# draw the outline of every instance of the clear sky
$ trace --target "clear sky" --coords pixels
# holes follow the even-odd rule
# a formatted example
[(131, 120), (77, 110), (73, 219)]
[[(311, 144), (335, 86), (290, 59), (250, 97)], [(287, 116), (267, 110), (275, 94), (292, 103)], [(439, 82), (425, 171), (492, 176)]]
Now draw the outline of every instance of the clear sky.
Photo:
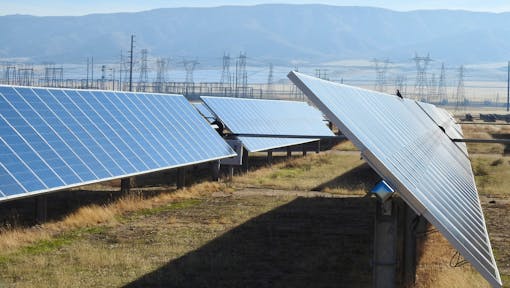
[(381, 7), (400, 11), (404, 11), (422, 9), (458, 9), (476, 11), (480, 11), (501, 12), (510, 11), (510, 0), (504, 0), (427, 0), (346, 0), (342, 1), (326, 0), (317, 1), (297, 0), (280, 0), (276, 1), (258, 0), (246, 0), (242, 1), (238, 0), (186, 0), (176, 0), (172, 1), (156, 0), (0, 0), (0, 15), (17, 14), (26, 14), (43, 16), (64, 15), (82, 15), (96, 13), (128, 12), (148, 10), (157, 8), (172, 7), (208, 7), (230, 5), (252, 5), (266, 3), (292, 3), (296, 4), (313, 3), (317, 3), (342, 6), (364, 6)]

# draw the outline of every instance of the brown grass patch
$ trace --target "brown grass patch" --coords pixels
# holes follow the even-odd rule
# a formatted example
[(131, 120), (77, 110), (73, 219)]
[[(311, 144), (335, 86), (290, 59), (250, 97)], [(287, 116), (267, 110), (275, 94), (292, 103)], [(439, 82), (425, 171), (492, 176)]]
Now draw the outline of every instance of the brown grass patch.
[(175, 191), (171, 191), (153, 197), (147, 198), (143, 197), (141, 193), (134, 193), (121, 198), (110, 204), (102, 206), (96, 205), (84, 206), (66, 217), (61, 221), (46, 223), (36, 227), (26, 229), (14, 228), (0, 230), (0, 250), (11, 250), (59, 235), (69, 230), (85, 227), (89, 227), (100, 224), (106, 225), (116, 223), (118, 217), (126, 213), (161, 206), (178, 200), (194, 198), (224, 190), (228, 190), (224, 184), (209, 182), (205, 182), (186, 188)]

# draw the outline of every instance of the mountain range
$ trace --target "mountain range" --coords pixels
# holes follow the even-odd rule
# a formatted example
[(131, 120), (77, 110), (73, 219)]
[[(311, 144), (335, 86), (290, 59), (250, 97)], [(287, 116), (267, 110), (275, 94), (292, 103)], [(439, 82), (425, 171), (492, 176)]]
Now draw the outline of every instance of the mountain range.
[(432, 58), (453, 63), (479, 63), (505, 61), (510, 58), (510, 13), (493, 13), (450, 10), (424, 10), (400, 12), (377, 8), (316, 5), (287, 5), (271, 4), (252, 6), (228, 6), (212, 8), (166, 8), (134, 13), (94, 14), (83, 16), (40, 17), (25, 15), (9, 15), (0, 17), (0, 58), (25, 58), (35, 62), (50, 61), (58, 63), (77, 63), (90, 56), (100, 60), (118, 59), (121, 50), (129, 51), (130, 35), (136, 35), (136, 49), (147, 48), (151, 56), (194, 59), (204, 62), (218, 60), (227, 52), (236, 57), (242, 50), (252, 59), (278, 64), (301, 63), (319, 63), (348, 59), (368, 59), (375, 58), (410, 59), (417, 53), (424, 56), (429, 52)]

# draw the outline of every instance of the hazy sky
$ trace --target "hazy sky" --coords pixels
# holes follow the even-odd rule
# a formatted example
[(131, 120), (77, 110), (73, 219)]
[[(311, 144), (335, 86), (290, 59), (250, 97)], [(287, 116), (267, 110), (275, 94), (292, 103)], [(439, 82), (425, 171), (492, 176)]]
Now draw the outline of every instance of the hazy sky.
[(15, 14), (27, 14), (44, 16), (49, 15), (82, 15), (96, 13), (129, 12), (147, 10), (166, 7), (205, 7), (229, 5), (252, 5), (266, 3), (292, 3), (296, 4), (311, 3), (317, 3), (344, 6), (366, 6), (381, 7), (390, 9), (403, 11), (421, 9), (458, 9), (476, 11), (482, 11), (501, 12), (510, 11), (510, 1), (506, 0), (492, 0), (488, 1), (476, 0), (417, 0), (413, 1), (405, 0), (359, 0), (353, 1), (349, 0), (343, 1), (324, 0), (320, 1), (294, 0), (280, 0), (275, 2), (260, 0), (211, 0), (207, 1), (189, 0), (177, 0), (173, 1), (155, 0), (0, 0), (0, 15)]

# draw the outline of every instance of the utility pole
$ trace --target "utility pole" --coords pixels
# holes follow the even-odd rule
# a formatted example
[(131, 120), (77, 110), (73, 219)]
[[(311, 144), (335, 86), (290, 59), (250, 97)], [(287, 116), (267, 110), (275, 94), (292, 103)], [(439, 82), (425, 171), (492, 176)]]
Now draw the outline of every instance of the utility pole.
[(510, 111), (510, 61), (508, 62), (507, 75), (507, 108), (506, 110), (507, 112)]
[(132, 85), (133, 67), (133, 59), (134, 41), (134, 35), (131, 35), (131, 39), (130, 52), (129, 50), (130, 55), (130, 59), (129, 76), (129, 91), (132, 92)]

